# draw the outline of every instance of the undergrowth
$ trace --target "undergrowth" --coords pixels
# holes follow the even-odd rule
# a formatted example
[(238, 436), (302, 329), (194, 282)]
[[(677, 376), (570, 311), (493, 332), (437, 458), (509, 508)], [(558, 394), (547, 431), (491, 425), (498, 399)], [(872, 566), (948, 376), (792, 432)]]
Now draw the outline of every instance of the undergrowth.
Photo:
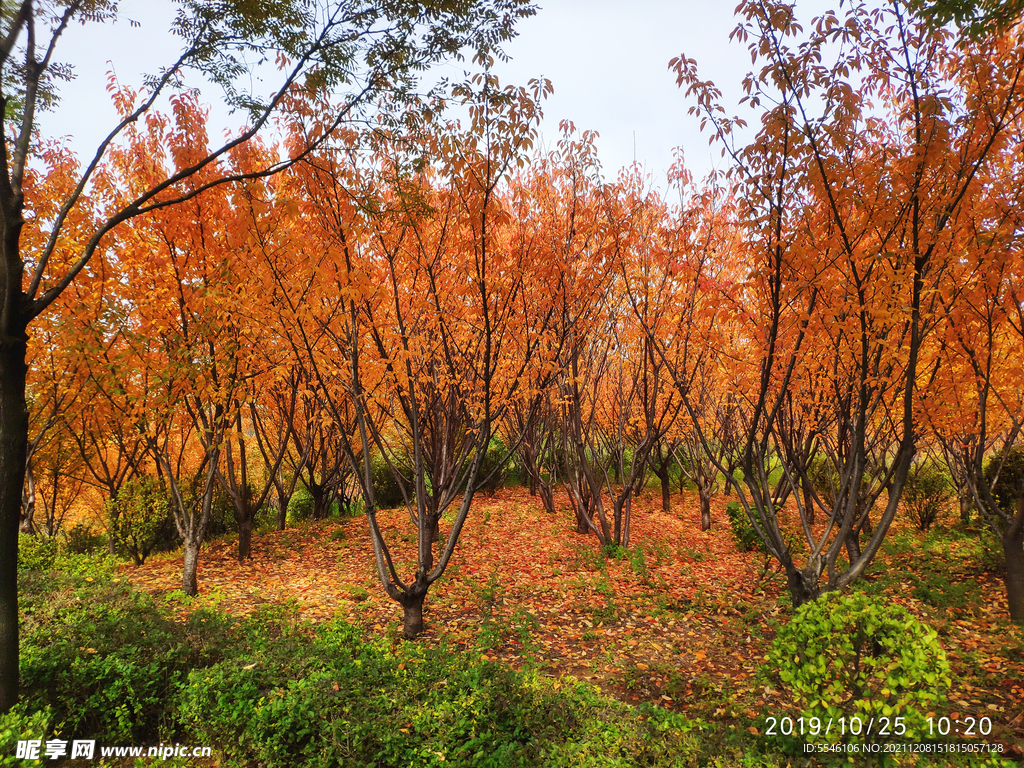
[[(340, 619), (318, 626), (300, 621), (295, 607), (273, 606), (239, 621), (213, 608), (197, 608), (182, 622), (172, 616), (175, 605), (136, 591), (104, 562), (85, 572), (26, 571), (21, 574), (22, 636), (21, 704), (0, 722), (0, 755), (13, 756), (17, 739), (95, 739), (98, 744), (144, 744), (175, 740), (215, 745), (221, 765), (300, 766), (363, 765), (396, 766), (689, 765), (698, 750), (697, 723), (653, 707), (632, 707), (607, 698), (585, 683), (553, 681), (531, 670), (516, 671), (469, 653), (371, 637)], [(536, 621), (527, 613), (500, 635), (528, 645)]]

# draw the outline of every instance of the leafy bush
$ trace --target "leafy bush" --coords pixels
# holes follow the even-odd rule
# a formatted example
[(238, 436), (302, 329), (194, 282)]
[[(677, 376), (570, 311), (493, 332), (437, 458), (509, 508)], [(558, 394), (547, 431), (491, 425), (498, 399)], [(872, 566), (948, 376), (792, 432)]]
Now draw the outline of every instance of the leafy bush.
[(311, 517), (314, 506), (314, 500), (312, 495), (307, 488), (300, 483), (297, 483), (293, 493), (288, 502), (287, 513), (287, 521), (291, 524), (307, 520)]
[[(914, 739), (928, 734), (924, 714), (941, 702), (950, 684), (950, 668), (934, 630), (927, 628), (900, 606), (877, 602), (861, 593), (845, 595), (833, 591), (799, 608), (790, 622), (779, 630), (763, 670), (789, 692), (804, 718), (818, 718), (821, 723), (859, 716), (864, 724), (871, 718), (888, 718), (889, 734), (894, 738)], [(830, 734), (808, 735), (808, 739), (839, 740), (842, 735), (834, 731)], [(897, 733), (896, 717), (906, 729), (906, 734)]]
[(486, 495), (491, 496), (507, 483), (509, 472), (509, 462), (498, 468), (507, 455), (507, 450), (500, 437), (494, 436), (489, 444), (485, 453), (478, 472), (478, 481), (484, 482), (480, 488)]
[[(0, 715), (0, 767), (29, 765), (26, 760), (16, 757), (17, 742), (21, 740), (44, 740), (50, 737), (53, 724), (51, 711), (47, 708), (33, 711), (25, 702), (19, 702), (9, 711)], [(30, 764), (44, 764), (38, 760)]]
[(117, 497), (107, 502), (105, 508), (109, 523), (109, 530), (116, 552), (124, 557), (131, 557), (136, 565), (141, 565), (152, 551), (161, 543), (172, 537), (174, 526), (170, 516), (170, 501), (167, 489), (163, 482), (151, 477), (141, 476), (126, 483), (120, 490)]
[(95, 532), (93, 528), (79, 521), (70, 529), (63, 532), (64, 542), (64, 550), (69, 553), (76, 554), (91, 554), (102, 550), (106, 546), (107, 537), (100, 533)]
[[(388, 463), (383, 457), (376, 453), (371, 460), (371, 478), (375, 502), (378, 508), (383, 509), (395, 508), (405, 503), (401, 488)], [(401, 472), (406, 469), (400, 457), (392, 460), (399, 461), (396, 465)]]
[(53, 569), (57, 554), (57, 540), (43, 535), (34, 535), (19, 533), (18, 542), (18, 571), (47, 571)]
[(947, 470), (934, 461), (927, 460), (914, 468), (908, 477), (902, 496), (903, 505), (918, 529), (922, 531), (928, 531), (937, 519), (940, 513), (947, 509), (954, 496), (952, 481)]
[(157, 738), (168, 721), (167, 702), (189, 667), (201, 662), (206, 635), (203, 616), (194, 614), (186, 626), (178, 625), (148, 595), (107, 576), (79, 576), (51, 573), (45, 579), (38, 577), (21, 580), (22, 625), (21, 676), (23, 702), (36, 709), (49, 708), (61, 732), (113, 743), (136, 743)]
[(764, 546), (759, 537), (742, 505), (736, 501), (731, 501), (726, 504), (726, 510), (735, 544), (740, 551), (747, 551), (764, 550)]
[(996, 480), (993, 492), (996, 502), (1003, 510), (1010, 511), (1016, 508), (1017, 500), (1024, 487), (1024, 446), (1016, 446), (1008, 449), (992, 457), (984, 467), (983, 478), (988, 487), (992, 487), (992, 481)]

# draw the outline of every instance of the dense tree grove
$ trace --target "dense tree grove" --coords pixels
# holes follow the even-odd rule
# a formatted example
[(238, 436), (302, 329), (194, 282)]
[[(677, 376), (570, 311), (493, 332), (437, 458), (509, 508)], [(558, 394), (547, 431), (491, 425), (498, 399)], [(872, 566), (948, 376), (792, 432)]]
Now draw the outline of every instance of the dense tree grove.
[[(450, 90), (468, 117), (455, 122), (439, 100), (380, 89), (394, 98), (360, 123), (347, 119), (361, 93), (343, 96), (337, 79), (289, 77), (271, 105), (250, 103), (256, 123), (279, 114), (277, 143), (248, 128), (221, 149), (211, 143), (198, 93), (176, 90), (167, 115), (153, 108), (151, 93), (114, 89), (123, 125), (85, 168), (61, 146), (30, 138), (32, 88), (21, 94), (22, 123), (9, 134), (0, 192), (4, 221), (2, 466), (3, 568), (7, 568), (18, 528), (52, 536), (83, 488), (109, 506), (142, 477), (161, 489), (183, 553), (183, 590), (195, 595), (201, 547), (221, 506), (236, 520), (239, 561), (250, 556), (256, 511), (273, 504), (281, 529), (293, 494), (309, 494), (314, 518), (337, 505), (366, 514), (382, 588), (403, 607), (406, 637), (422, 632), (424, 598), (455, 557), (473, 498), (514, 461), (547, 512), (602, 546), (629, 547), (633, 497), (650, 482), (657, 483), (666, 509), (679, 474), (698, 488), (703, 528), (712, 526), (711, 495), (732, 490), (765, 550), (784, 569), (795, 606), (858, 580), (875, 556), (901, 508), (902, 491), (929, 455), (1003, 546), (1010, 616), (1024, 622), (1024, 365), (1024, 258), (1020, 252), (1024, 94), (1024, 40), (1018, 27), (961, 42), (899, 3), (853, 3), (802, 26), (789, 4), (742, 2), (737, 31), (760, 67), (743, 83), (758, 129), (746, 146), (736, 143), (742, 120), (726, 115), (718, 91), (685, 56), (671, 62), (684, 96), (733, 162), (729, 173), (697, 183), (680, 163), (661, 192), (635, 167), (604, 178), (591, 134), (564, 123), (555, 149), (535, 154), (533, 143), (549, 83), (504, 87), (489, 72), (486, 50), (476, 60), (483, 72)], [(414, 559), (398, 558), (375, 520), (378, 508), (403, 503), (416, 534)], [(0, 615), (4, 689), (17, 665), (16, 617)], [(303, 42), (283, 35), (288, 19), (266, 32), (269, 46), (301, 54)], [(107, 4), (66, 4), (68, 18)], [(571, 508), (557, 508), (557, 489), (565, 490)], [(467, 2), (460, 19), (483, 11)]]

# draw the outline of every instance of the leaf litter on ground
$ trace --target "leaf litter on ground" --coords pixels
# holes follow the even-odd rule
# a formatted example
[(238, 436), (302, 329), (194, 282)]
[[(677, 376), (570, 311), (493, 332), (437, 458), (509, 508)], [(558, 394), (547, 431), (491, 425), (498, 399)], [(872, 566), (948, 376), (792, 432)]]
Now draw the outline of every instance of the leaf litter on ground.
[[(732, 720), (743, 726), (767, 712), (776, 714), (791, 709), (783, 694), (757, 673), (778, 624), (789, 617), (784, 578), (757, 552), (739, 552), (733, 541), (724, 510), (727, 497), (714, 498), (712, 530), (701, 532), (699, 506), (695, 493), (674, 494), (670, 512), (661, 511), (660, 494), (642, 494), (633, 505), (631, 549), (604, 551), (593, 535), (576, 534), (564, 497), (561, 516), (549, 517), (524, 488), (505, 488), (492, 497), (477, 497), (449, 569), (427, 594), (422, 642), (460, 648), (515, 667), (531, 665), (557, 680), (569, 674), (629, 703), (644, 701), (717, 721)], [(251, 560), (238, 564), (234, 538), (223, 538), (204, 547), (199, 566), (200, 600), (179, 603), (182, 614), (207, 599), (233, 615), (243, 616), (263, 604), (293, 602), (302, 616), (317, 623), (339, 615), (371, 632), (397, 640), (401, 627), (401, 609), (379, 586), (366, 521), (361, 517), (341, 521), (320, 521), (254, 537)], [(904, 552), (878, 556), (866, 582), (886, 577), (894, 583), (885, 594), (937, 628), (954, 670), (950, 704), (961, 715), (988, 716), (1019, 740), (1024, 733), (1024, 637), (1008, 620), (1001, 582), (994, 574), (958, 573), (959, 578), (976, 580), (986, 601), (967, 613), (958, 605), (943, 611), (914, 598), (903, 577), (916, 563)], [(126, 568), (135, 585), (157, 595), (180, 595), (181, 553)], [(401, 574), (412, 572), (416, 532), (405, 509), (379, 511), (378, 518)]]

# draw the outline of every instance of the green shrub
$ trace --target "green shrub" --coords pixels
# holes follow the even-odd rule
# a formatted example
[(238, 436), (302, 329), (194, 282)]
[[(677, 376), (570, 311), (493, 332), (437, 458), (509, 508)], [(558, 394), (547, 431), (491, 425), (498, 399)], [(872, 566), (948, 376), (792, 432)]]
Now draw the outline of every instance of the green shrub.
[[(1006, 511), (1011, 511), (1015, 509), (1020, 494), (1024, 488), (1024, 446), (1016, 446), (1008, 449), (992, 457), (985, 466), (983, 476), (986, 485), (993, 488), (993, 495), (999, 507)], [(991, 486), (995, 479), (995, 487)]]
[(759, 550), (764, 551), (764, 546), (759, 537), (742, 505), (736, 501), (731, 501), (726, 504), (726, 510), (735, 544), (740, 551), (752, 551)]
[(918, 529), (922, 531), (928, 531), (937, 519), (940, 513), (947, 509), (954, 496), (953, 484), (947, 470), (934, 461), (927, 460), (912, 469), (902, 493), (903, 506)]
[[(820, 723), (859, 716), (863, 725), (875, 717), (875, 733), (882, 737), (879, 718), (886, 718), (891, 738), (913, 739), (927, 736), (925, 713), (939, 704), (950, 685), (950, 668), (934, 630), (927, 628), (900, 606), (877, 602), (861, 593), (847, 595), (831, 592), (799, 608), (790, 622), (778, 632), (763, 670), (787, 691), (805, 719), (817, 718)], [(806, 739), (839, 741), (843, 736), (835, 729), (830, 735), (805, 733)]]
[(114, 543), (115, 551), (123, 557), (131, 557), (136, 565), (141, 565), (152, 551), (156, 550), (159, 544), (173, 536), (174, 525), (170, 515), (170, 501), (168, 490), (163, 482), (154, 478), (141, 476), (124, 484), (116, 497), (106, 503), (105, 508), (109, 524), (109, 534)]
[(64, 551), (73, 554), (91, 554), (101, 551), (106, 546), (107, 538), (104, 534), (95, 532), (93, 528), (79, 521), (70, 529), (63, 532), (64, 544)]
[(18, 571), (47, 571), (53, 569), (57, 556), (57, 539), (45, 536), (19, 533), (18, 542)]
[[(23, 702), (19, 702), (9, 711), (0, 715), (0, 766), (44, 765), (50, 761), (40, 760), (30, 762), (16, 757), (17, 743), (22, 740), (45, 740), (51, 737), (53, 722), (52, 714), (48, 707), (35, 711)], [(42, 749), (39, 755), (43, 755)]]
[[(87, 738), (108, 744), (153, 744), (163, 740), (214, 744), (222, 765), (299, 766), (350, 765), (438, 766), (631, 765), (683, 766), (695, 764), (698, 745), (695, 722), (650, 706), (634, 708), (603, 696), (587, 684), (570, 682), (559, 691), (548, 678), (480, 660), (479, 655), (413, 644), (393, 645), (340, 621), (314, 627), (297, 621), (297, 609), (273, 606), (241, 620), (209, 609), (195, 610), (184, 623), (172, 619), (167, 605), (137, 591), (97, 565), (88, 576), (26, 570), (19, 576), (22, 639), (21, 702), (0, 720), (1, 765), (11, 764), (18, 739)], [(537, 622), (525, 613), (512, 621), (512, 631), (525, 643)], [(103, 564), (109, 561), (73, 554), (66, 562)]]
[(290, 525), (310, 519), (314, 506), (314, 500), (312, 495), (306, 487), (301, 484), (296, 484), (294, 491), (288, 502), (287, 513), (287, 520)]
[(115, 577), (119, 567), (124, 562), (115, 555), (111, 555), (106, 552), (98, 552), (90, 554), (64, 553), (59, 554), (53, 567), (68, 576), (75, 576), (85, 580), (96, 580), (109, 579)]
[(498, 469), (508, 452), (500, 437), (494, 436), (488, 446), (478, 472), (478, 481), (483, 483), (479, 489), (489, 496), (493, 495), (497, 490), (505, 485), (508, 479), (509, 471), (509, 461)]
[[(376, 508), (385, 509), (394, 508), (400, 506), (404, 503), (404, 499), (401, 488), (388, 462), (377, 453), (371, 460), (371, 477)], [(399, 471), (406, 472), (405, 463), (400, 461), (396, 465)]]
[(180, 629), (154, 605), (152, 598), (113, 581), (51, 574), (50, 584), (28, 583), (23, 591), (21, 670), (22, 699), (37, 709), (49, 707), (62, 732), (114, 743), (129, 743), (158, 735), (166, 700), (183, 671), (181, 666), (188, 663), (177, 639)]

